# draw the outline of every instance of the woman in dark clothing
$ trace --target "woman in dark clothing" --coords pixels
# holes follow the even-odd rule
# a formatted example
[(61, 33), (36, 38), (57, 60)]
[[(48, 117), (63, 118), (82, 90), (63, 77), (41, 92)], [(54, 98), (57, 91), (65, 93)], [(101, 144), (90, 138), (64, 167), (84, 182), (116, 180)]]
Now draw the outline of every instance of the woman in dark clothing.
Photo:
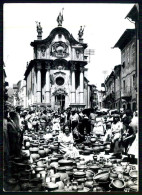
[(20, 155), (20, 147), (21, 149), (20, 142), (21, 134), (14, 121), (14, 120), (16, 116), (17, 115), (13, 112), (10, 112), (10, 118), (8, 119), (7, 126), (9, 141), (9, 150), (10, 156), (16, 156)]

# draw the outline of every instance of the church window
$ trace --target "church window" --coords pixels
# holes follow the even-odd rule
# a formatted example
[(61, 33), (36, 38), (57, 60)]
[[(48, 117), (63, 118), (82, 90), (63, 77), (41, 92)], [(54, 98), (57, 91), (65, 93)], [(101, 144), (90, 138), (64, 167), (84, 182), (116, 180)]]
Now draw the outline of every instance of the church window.
[(62, 77), (57, 77), (56, 80), (56, 84), (60, 86), (64, 84), (64, 78)]

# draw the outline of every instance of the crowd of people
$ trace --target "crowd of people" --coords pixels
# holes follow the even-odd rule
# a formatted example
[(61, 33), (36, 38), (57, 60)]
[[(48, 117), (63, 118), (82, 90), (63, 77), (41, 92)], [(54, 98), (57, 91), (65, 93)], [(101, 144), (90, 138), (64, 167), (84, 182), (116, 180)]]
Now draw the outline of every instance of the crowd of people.
[(124, 154), (128, 155), (130, 159), (133, 158), (138, 159), (138, 115), (137, 111), (133, 112), (129, 110), (118, 112), (112, 115), (108, 112), (104, 113), (101, 115), (96, 110), (90, 109), (84, 109), (77, 110), (69, 108), (63, 111), (56, 111), (38, 106), (33, 109), (22, 109), (18, 107), (11, 111), (6, 110), (4, 114), (4, 154), (5, 162), (8, 162), (11, 157), (20, 155), (21, 150), (23, 142), (24, 133), (29, 131), (32, 132), (44, 131), (44, 138), (47, 139), (55, 135), (58, 135), (59, 151), (66, 156), (71, 156), (75, 158), (79, 156), (79, 152), (76, 146), (78, 143), (82, 143), (88, 139), (93, 137), (104, 142), (111, 142), (111, 152), (118, 154)]

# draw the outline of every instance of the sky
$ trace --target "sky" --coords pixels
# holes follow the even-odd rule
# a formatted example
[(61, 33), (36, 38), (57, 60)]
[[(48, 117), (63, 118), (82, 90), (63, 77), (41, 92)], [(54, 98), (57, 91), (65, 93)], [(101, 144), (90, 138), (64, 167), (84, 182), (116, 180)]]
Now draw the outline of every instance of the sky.
[(84, 42), (88, 44), (88, 49), (93, 49), (95, 54), (90, 56), (90, 61), (86, 67), (88, 70), (87, 77), (91, 84), (95, 84), (99, 89), (104, 80), (111, 72), (115, 65), (121, 64), (121, 54), (119, 48), (112, 48), (119, 39), (125, 30), (134, 28), (134, 24), (125, 18), (133, 6), (135, 4), (119, 4), (77, 3), (68, 3), (64, 4), (62, 3), (58, 4), (54, 3), (37, 3), (39, 4), (31, 3), (5, 3), (3, 10), (4, 10), (3, 15), (3, 34), (4, 39), (3, 42), (3, 60), (5, 64), (5, 68), (7, 76), (6, 80), (8, 81), (10, 87), (16, 83), (20, 80), (24, 79), (24, 75), (26, 68), (27, 62), (30, 62), (33, 58), (33, 49), (30, 45), (31, 41), (37, 40), (36, 21), (40, 22), (43, 29), (42, 39), (47, 38), (51, 31), (58, 26), (57, 22), (57, 18), (60, 11), (64, 8), (63, 13), (64, 20), (62, 26), (68, 30), (73, 36), (78, 41), (78, 32), (81, 26), (85, 26), (83, 38)]

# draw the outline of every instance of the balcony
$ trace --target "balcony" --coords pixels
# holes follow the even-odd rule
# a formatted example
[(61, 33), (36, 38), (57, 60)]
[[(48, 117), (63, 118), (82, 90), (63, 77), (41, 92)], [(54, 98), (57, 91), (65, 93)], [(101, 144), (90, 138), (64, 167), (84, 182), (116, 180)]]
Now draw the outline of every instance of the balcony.
[(121, 94), (121, 98), (127, 101), (129, 101), (131, 99), (132, 95), (132, 91), (130, 86), (126, 86), (128, 87), (125, 87), (125, 89), (122, 89)]

